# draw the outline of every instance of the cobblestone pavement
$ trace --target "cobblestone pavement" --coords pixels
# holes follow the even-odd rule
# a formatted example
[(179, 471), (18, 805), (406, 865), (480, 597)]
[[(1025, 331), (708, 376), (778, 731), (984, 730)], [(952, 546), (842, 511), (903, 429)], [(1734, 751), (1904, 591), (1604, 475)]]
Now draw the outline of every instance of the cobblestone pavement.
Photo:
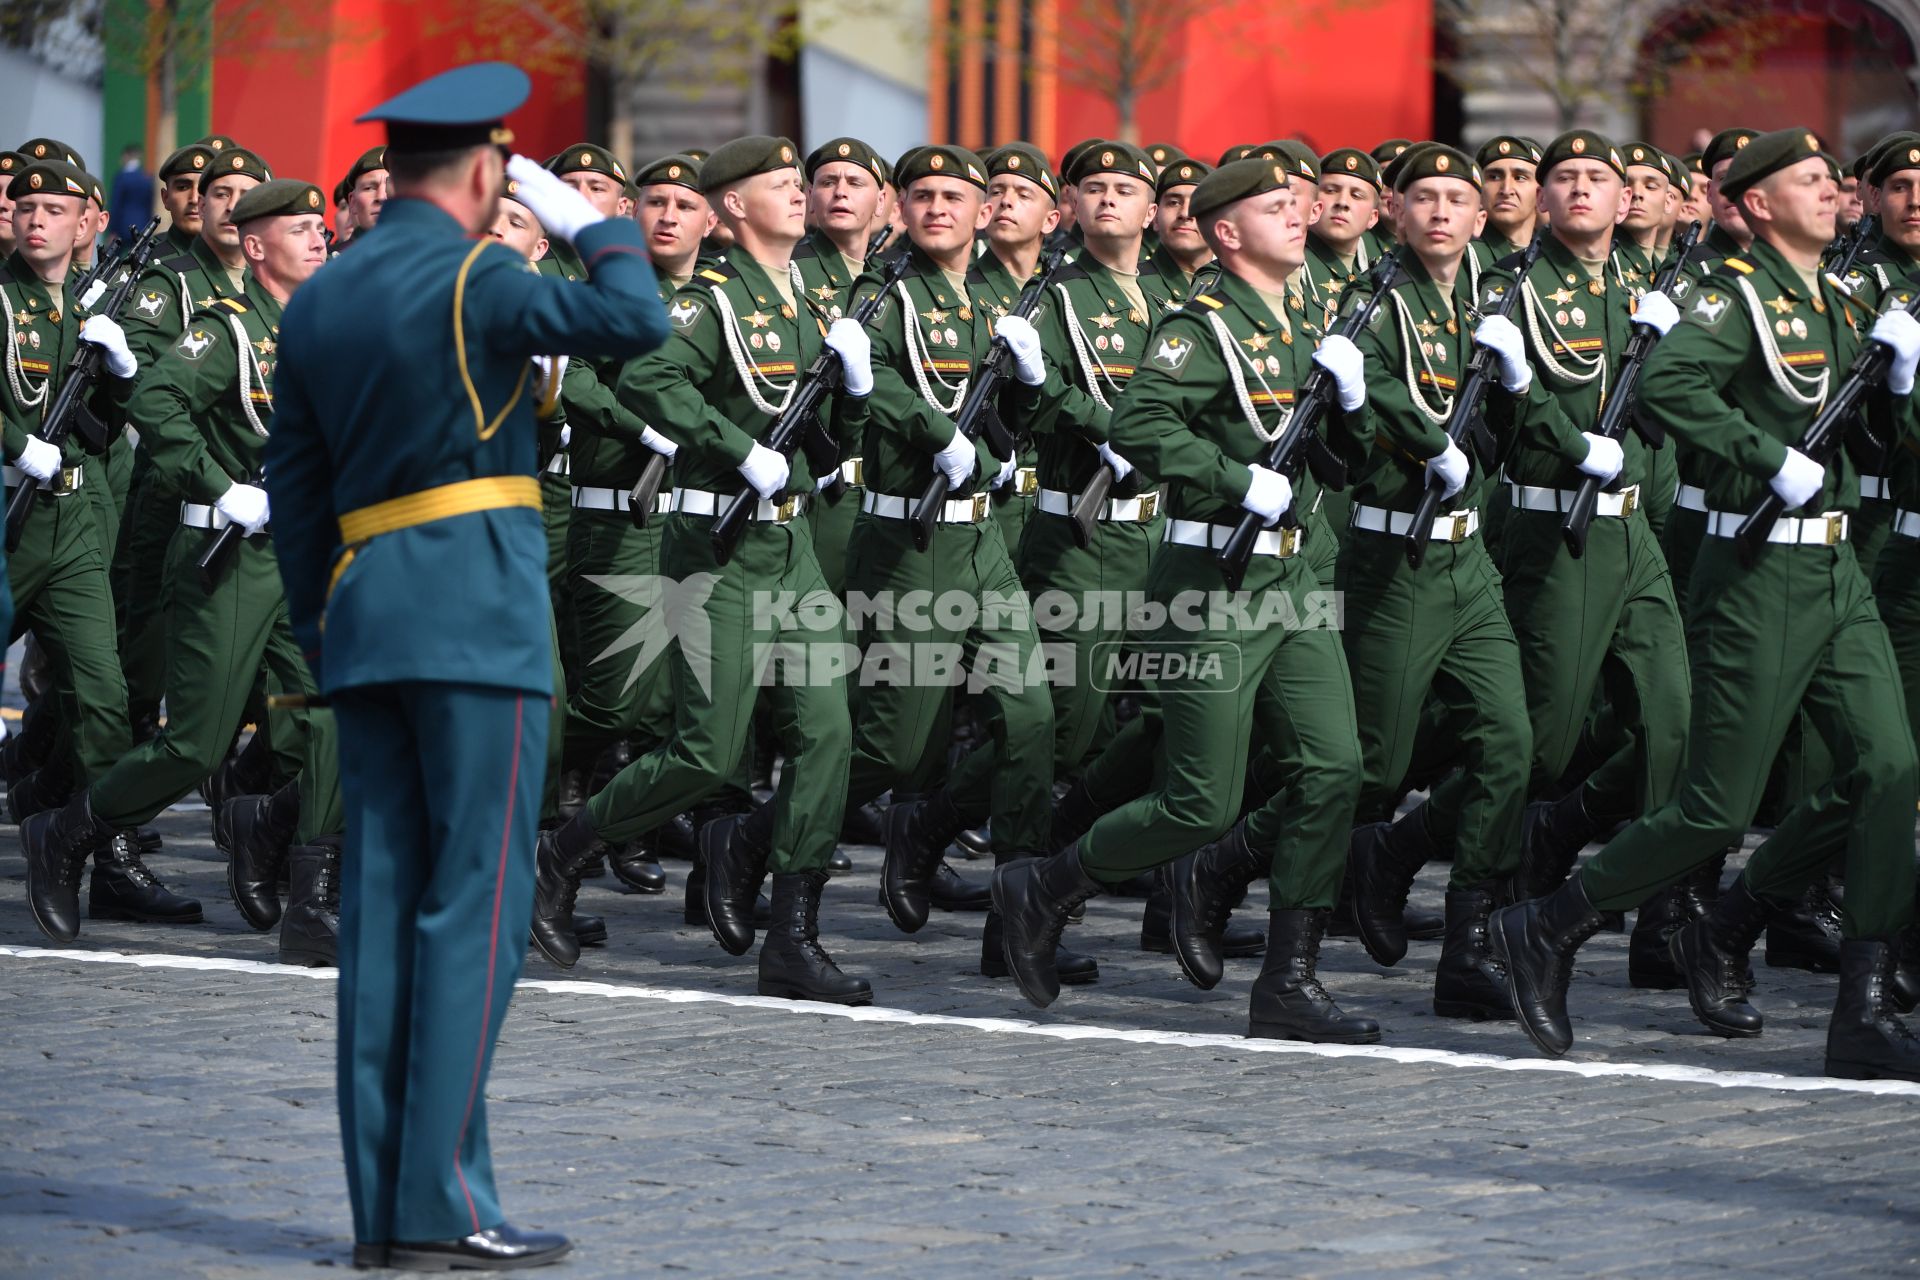
[[(504, 1030), (489, 1099), (503, 1196), (515, 1221), (569, 1231), (579, 1251), (561, 1274), (1028, 1276), (1913, 1275), (1920, 1264), (1915, 1138), (1920, 1092), (1787, 1088), (1817, 1074), (1833, 979), (1757, 965), (1766, 1036), (1750, 1043), (1704, 1035), (1680, 994), (1630, 991), (1623, 935), (1604, 935), (1582, 952), (1572, 998), (1578, 1041), (1571, 1062), (1649, 1068), (1600, 1076), (1511, 1068), (1536, 1059), (1517, 1027), (1436, 1020), (1427, 999), (1436, 943), (1418, 943), (1398, 970), (1378, 969), (1353, 942), (1329, 942), (1322, 969), (1342, 1003), (1380, 1018), (1390, 1047), (1451, 1051), (1429, 1062), (1239, 1043), (1255, 961), (1236, 961), (1216, 992), (1190, 988), (1169, 959), (1137, 949), (1139, 902), (1102, 898), (1069, 937), (1100, 960), (1103, 978), (1041, 1013), (976, 972), (980, 916), (939, 914), (913, 938), (896, 934), (875, 902), (877, 850), (855, 849), (856, 870), (828, 890), (826, 939), (844, 966), (870, 977), (883, 1008), (999, 1023), (859, 1020), (753, 1002), (754, 967), (678, 921), (685, 863), (670, 863), (666, 898), (624, 896), (593, 880), (582, 907), (607, 915), (613, 938), (565, 976), (533, 958)], [(206, 904), (207, 924), (175, 928), (87, 922), (74, 950), (174, 956), (181, 969), (48, 956), (23, 903), (23, 871), (12, 829), (0, 827), (0, 1126), (0, 1277), (281, 1277), (345, 1263), (350, 1234), (332, 1102), (332, 985), (325, 974), (274, 968), (274, 938), (247, 931), (228, 900), (203, 808), (165, 815), (161, 877)], [(1428, 868), (1415, 902), (1438, 908), (1445, 868)], [(1190, 1033), (1159, 1044), (1120, 1037), (1128, 1029)], [(1107, 1028), (1097, 1039), (1034, 1032)], [(1750, 1071), (1803, 1079), (1740, 1083)]]

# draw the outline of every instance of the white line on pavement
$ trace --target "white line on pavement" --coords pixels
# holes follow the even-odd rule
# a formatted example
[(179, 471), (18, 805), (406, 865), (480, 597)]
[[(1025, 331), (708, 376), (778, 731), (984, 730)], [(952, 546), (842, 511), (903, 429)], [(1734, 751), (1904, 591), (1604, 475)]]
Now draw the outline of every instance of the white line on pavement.
[[(1109, 1027), (1084, 1024), (1040, 1024), (1014, 1019), (949, 1016), (876, 1006), (850, 1008), (827, 1004), (683, 989), (559, 979), (521, 979), (519, 988), (558, 994), (646, 1000), (677, 1004), (710, 1004), (871, 1023), (955, 1029), (1060, 1040), (1144, 1044), (1211, 1051), (1327, 1058), (1355, 1058), (1406, 1064), (1521, 1072), (1551, 1072), (1590, 1078), (1636, 1078), (1672, 1083), (1785, 1091), (1824, 1091), (1920, 1098), (1920, 1083), (1897, 1081), (1858, 1081), (1667, 1065), (1524, 1058), (1383, 1045), (1349, 1046), (1246, 1039), (1237, 1036)], [(0, 957), (120, 965), (144, 968), (226, 972), (333, 980), (336, 972), (224, 957), (0, 946)]]

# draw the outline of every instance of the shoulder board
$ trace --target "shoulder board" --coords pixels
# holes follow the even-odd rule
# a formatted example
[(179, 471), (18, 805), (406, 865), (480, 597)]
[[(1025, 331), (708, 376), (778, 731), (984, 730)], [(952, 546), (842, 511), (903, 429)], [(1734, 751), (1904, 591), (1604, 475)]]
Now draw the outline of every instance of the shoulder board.
[(1073, 279), (1083, 279), (1088, 278), (1090, 274), (1086, 265), (1081, 261), (1075, 260), (1065, 262), (1060, 269), (1052, 278), (1052, 283), (1056, 284)]
[(725, 283), (730, 280), (737, 277), (737, 272), (723, 263), (710, 267), (701, 268), (696, 274), (698, 278), (714, 283)]
[(1721, 266), (1743, 275), (1751, 275), (1755, 269), (1753, 265), (1737, 257), (1729, 257), (1722, 260)]
[(1224, 309), (1225, 303), (1209, 294), (1203, 294), (1193, 296), (1190, 302), (1203, 305), (1213, 310)]
[(183, 274), (198, 268), (199, 262), (190, 254), (182, 254), (162, 261), (160, 265), (172, 272)]
[(0, 261), (0, 286), (9, 285), (15, 283), (11, 274), (6, 268), (4, 263)]
[(235, 298), (221, 298), (216, 301), (215, 306), (225, 308), (237, 314), (246, 314), (250, 309), (249, 305), (243, 300)]
[(790, 256), (791, 261), (816, 259), (820, 256), (816, 246), (810, 237), (799, 242), (794, 248)]

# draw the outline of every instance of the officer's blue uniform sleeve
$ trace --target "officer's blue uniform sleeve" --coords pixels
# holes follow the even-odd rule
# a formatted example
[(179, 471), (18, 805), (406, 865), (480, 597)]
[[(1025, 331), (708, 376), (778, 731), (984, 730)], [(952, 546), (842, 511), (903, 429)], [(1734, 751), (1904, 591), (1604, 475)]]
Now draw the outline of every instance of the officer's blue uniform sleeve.
[[(334, 510), (332, 464), (320, 428), (303, 361), (282, 359), (275, 373), (273, 421), (262, 455), (271, 506), (272, 540), (281, 571), (292, 633), (318, 679), (320, 670), (321, 628), (330, 563), (338, 542), (338, 513)], [(282, 319), (282, 343), (298, 349), (304, 313), (296, 296)]]
[(500, 356), (521, 357), (550, 353), (626, 359), (660, 346), (669, 335), (666, 316), (639, 228), (631, 219), (611, 218), (589, 226), (579, 234), (575, 246), (589, 274), (585, 286), (528, 272), (524, 259), (502, 244), (488, 246), (475, 261), (467, 279), (463, 313), (474, 337)]

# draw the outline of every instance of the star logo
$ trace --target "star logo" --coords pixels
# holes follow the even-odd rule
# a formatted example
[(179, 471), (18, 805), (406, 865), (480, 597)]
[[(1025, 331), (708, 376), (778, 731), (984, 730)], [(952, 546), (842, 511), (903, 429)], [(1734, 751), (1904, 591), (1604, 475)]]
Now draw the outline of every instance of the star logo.
[(1794, 301), (1786, 298), (1782, 295), (1778, 295), (1773, 299), (1768, 301), (1766, 305), (1772, 309), (1777, 314), (1785, 315), (1791, 313), (1795, 306)]
[(1561, 287), (1548, 296), (1548, 300), (1557, 305), (1564, 305), (1572, 301), (1575, 295), (1571, 290)]
[(704, 607), (719, 580), (718, 574), (698, 573), (681, 580), (655, 575), (587, 575), (585, 581), (643, 610), (641, 616), (590, 661), (596, 663), (631, 650), (635, 652), (624, 689), (631, 689), (647, 669), (665, 653), (669, 644), (677, 641), (703, 696), (710, 696), (713, 653), (711, 621)]
[(946, 310), (936, 308), (919, 314), (931, 325), (939, 325), (945, 323), (950, 313)]
[(817, 298), (823, 302), (831, 302), (837, 295), (840, 290), (830, 285), (823, 284), (809, 291)]
[(272, 354), (277, 348), (277, 344), (272, 338), (263, 338), (251, 344), (262, 357)]
[(770, 324), (772, 316), (757, 310), (743, 318), (755, 329), (766, 327)]
[(18, 324), (24, 326), (30, 323), (33, 317), (30, 311), (23, 310), (15, 314), (15, 319)]
[(1099, 329), (1110, 329), (1117, 325), (1118, 317), (1104, 312), (1090, 318)]
[(1271, 339), (1267, 334), (1257, 332), (1250, 337), (1242, 340), (1243, 344), (1247, 346), (1253, 352), (1265, 351), (1270, 345)]

